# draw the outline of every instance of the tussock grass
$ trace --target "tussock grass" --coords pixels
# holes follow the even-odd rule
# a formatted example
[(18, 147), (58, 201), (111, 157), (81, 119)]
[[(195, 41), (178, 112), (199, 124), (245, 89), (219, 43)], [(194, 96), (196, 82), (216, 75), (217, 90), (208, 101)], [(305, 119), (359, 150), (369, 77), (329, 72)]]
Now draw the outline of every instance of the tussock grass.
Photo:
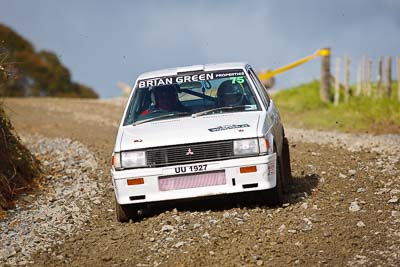
[[(337, 107), (330, 103), (322, 103), (319, 98), (319, 81), (316, 80), (309, 83), (300, 85), (277, 93), (273, 98), (281, 114), (284, 123), (292, 127), (310, 128), (319, 129), (334, 129), (349, 132), (395, 133), (400, 133), (400, 103), (397, 99), (397, 86), (394, 82), (392, 88), (393, 93), (391, 99), (385, 96), (380, 98), (363, 96), (357, 97), (351, 96), (348, 104), (343, 102), (343, 95), (341, 95), (341, 102)], [(372, 92), (376, 92), (375, 85)], [(356, 88), (352, 88), (354, 93)]]
[(4, 111), (1, 102), (0, 104), (0, 211), (8, 209), (13, 207), (13, 201), (18, 194), (32, 188), (35, 184), (34, 182), (36, 178), (40, 176), (40, 169), (39, 162), (21, 142)]

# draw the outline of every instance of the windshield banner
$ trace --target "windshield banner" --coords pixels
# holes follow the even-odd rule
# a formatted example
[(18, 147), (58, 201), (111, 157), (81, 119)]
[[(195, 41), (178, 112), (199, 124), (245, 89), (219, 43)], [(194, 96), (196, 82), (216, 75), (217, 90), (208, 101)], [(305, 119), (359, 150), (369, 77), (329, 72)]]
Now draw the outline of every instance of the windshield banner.
[(144, 80), (139, 80), (138, 84), (138, 88), (143, 88), (156, 86), (160, 86), (179, 83), (194, 82), (224, 78), (242, 76), (244, 76), (244, 70), (231, 70), (229, 71), (206, 72), (202, 72), (193, 74), (185, 74), (173, 76), (160, 77)]

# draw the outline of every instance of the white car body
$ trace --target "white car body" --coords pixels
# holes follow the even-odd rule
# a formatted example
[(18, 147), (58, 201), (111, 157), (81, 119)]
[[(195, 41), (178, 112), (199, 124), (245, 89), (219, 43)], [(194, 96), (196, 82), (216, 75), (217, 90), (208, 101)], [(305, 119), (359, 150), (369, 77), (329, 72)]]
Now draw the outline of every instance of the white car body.
[[(275, 188), (277, 184), (277, 154), (281, 153), (284, 134), (278, 111), (266, 92), (262, 92), (259, 86), (250, 75), (255, 75), (247, 63), (226, 63), (222, 64), (199, 65), (145, 73), (139, 76), (130, 95), (128, 103), (132, 100), (139, 81), (200, 70), (204, 71), (233, 70), (242, 69), (249, 81), (254, 94), (261, 106), (261, 110), (183, 117), (152, 121), (136, 125), (127, 125), (123, 124), (128, 109), (127, 105), (119, 127), (114, 149), (114, 154), (126, 151), (146, 150), (155, 148), (172, 147), (179, 145), (189, 145), (185, 155), (192, 155), (191, 145), (212, 143), (253, 138), (267, 139), (274, 144), (274, 151), (257, 155), (248, 157), (244, 156), (220, 160), (216, 159), (198, 161), (159, 167), (148, 167), (128, 169), (111, 169), (112, 181), (115, 190), (116, 200), (119, 205), (138, 204), (145, 204), (162, 201), (193, 198), (270, 189)], [(198, 188), (195, 180), (186, 183), (186, 179), (207, 179), (207, 174), (215, 178), (209, 186), (205, 181)], [(144, 184), (128, 185), (128, 179), (143, 178)], [(250, 172), (241, 172), (241, 167), (249, 167), (254, 169), (254, 165), (256, 171)], [(168, 182), (164, 182), (163, 178), (169, 178)], [(184, 184), (182, 189), (178, 183)]]

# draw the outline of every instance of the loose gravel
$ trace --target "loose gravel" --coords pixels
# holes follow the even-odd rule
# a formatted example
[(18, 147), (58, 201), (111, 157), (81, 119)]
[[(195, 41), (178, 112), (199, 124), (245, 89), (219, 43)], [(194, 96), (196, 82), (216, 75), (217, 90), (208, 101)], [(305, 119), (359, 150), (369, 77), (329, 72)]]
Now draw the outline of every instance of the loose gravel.
[[(376, 136), (369, 134), (353, 134), (333, 132), (298, 129), (289, 128), (285, 131), (291, 141), (296, 142), (313, 143), (323, 145), (327, 145), (341, 149), (345, 149), (351, 152), (358, 152), (360, 151), (373, 152), (377, 154), (377, 160), (372, 164), (384, 172), (400, 179), (398, 167), (400, 164), (400, 135), (389, 134)], [(351, 170), (349, 174), (354, 175), (355, 170)], [(344, 178), (347, 177), (344, 173), (340, 175)], [(314, 152), (315, 156), (318, 156), (318, 152)]]
[(82, 143), (61, 138), (52, 139), (37, 135), (35, 136), (24, 136), (23, 141), (34, 154), (41, 160), (45, 170), (45, 181), (40, 185), (44, 188), (36, 194), (26, 196), (19, 200), (15, 209), (9, 211), (6, 219), (0, 222), (0, 244), (0, 265), (6, 264), (22, 266), (32, 262), (31, 254), (45, 251), (51, 254), (54, 244), (62, 244), (64, 239), (75, 234), (80, 228), (90, 222), (92, 207), (88, 204), (102, 201), (98, 196), (103, 187), (96, 179), (97, 171), (97, 164), (94, 156)]
[(297, 142), (314, 143), (324, 145), (329, 145), (346, 149), (352, 152), (364, 150), (398, 156), (400, 155), (400, 135), (389, 134), (383, 135), (359, 134), (354, 134), (311, 130), (288, 128), (285, 130), (286, 134), (292, 141)]
[[(261, 205), (248, 205), (237, 200), (226, 204), (222, 201), (201, 202), (163, 207), (146, 212), (142, 220), (124, 224), (116, 222), (113, 213), (113, 193), (108, 172), (110, 152), (114, 144), (116, 127), (124, 107), (103, 102), (75, 100), (9, 99), (9, 103), (16, 112), (10, 114), (19, 132), (39, 132), (47, 136), (66, 136), (85, 144), (95, 153), (98, 165), (97, 174), (103, 169), (103, 174), (96, 177), (101, 184), (99, 194), (101, 203), (92, 209), (91, 222), (87, 221), (72, 235), (61, 235), (58, 239), (64, 242), (32, 254), (33, 266), (282, 266), (400, 266), (400, 185), (399, 136), (391, 135), (380, 136), (347, 134), (294, 129), (286, 129), (290, 144), (294, 182), (290, 190), (288, 202), (280, 208)], [(96, 121), (94, 117), (78, 115), (83, 113), (92, 114), (101, 114), (102, 121)], [(56, 105), (58, 110), (48, 113)], [(247, 199), (246, 194), (239, 199)]]

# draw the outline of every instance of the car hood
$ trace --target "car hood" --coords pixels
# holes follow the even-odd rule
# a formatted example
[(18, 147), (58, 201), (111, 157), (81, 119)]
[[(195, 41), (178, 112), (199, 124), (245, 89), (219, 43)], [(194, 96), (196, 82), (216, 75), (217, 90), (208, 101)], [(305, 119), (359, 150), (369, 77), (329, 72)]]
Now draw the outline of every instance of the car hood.
[(261, 112), (256, 111), (252, 112), (230, 113), (202, 116), (193, 118), (191, 117), (183, 117), (174, 119), (162, 120), (144, 123), (135, 126), (129, 125), (122, 127), (119, 151), (139, 149), (153, 147), (192, 143), (215, 141), (256, 137), (259, 117)]

